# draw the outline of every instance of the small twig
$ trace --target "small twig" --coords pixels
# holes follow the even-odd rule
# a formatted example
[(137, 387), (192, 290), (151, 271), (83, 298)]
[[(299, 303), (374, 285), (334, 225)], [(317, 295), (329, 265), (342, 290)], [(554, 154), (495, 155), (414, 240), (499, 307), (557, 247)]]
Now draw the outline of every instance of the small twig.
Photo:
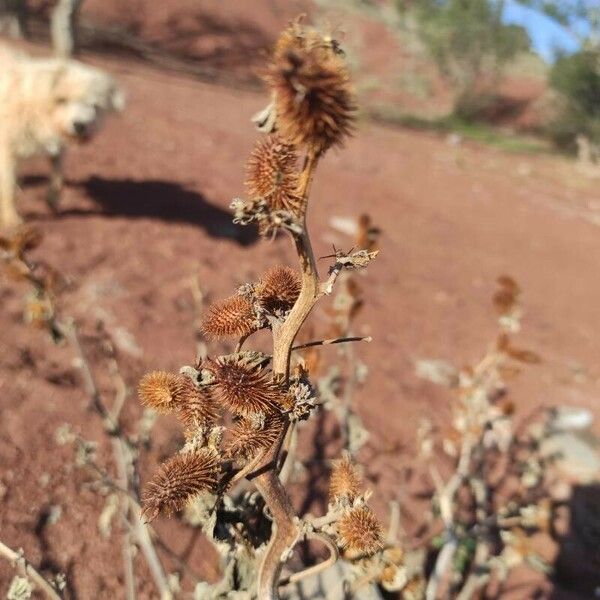
[(435, 600), (437, 596), (438, 587), (445, 577), (446, 572), (450, 567), (458, 546), (458, 541), (452, 534), (450, 538), (443, 546), (437, 557), (434, 569), (430, 577), (427, 587), (425, 596), (426, 600)]
[(390, 501), (389, 505), (390, 507), (390, 518), (387, 536), (386, 535), (388, 544), (393, 544), (398, 543), (398, 537), (401, 526), (400, 511), (400, 506), (399, 502), (395, 501)]
[[(122, 552), (126, 600), (135, 600), (136, 596), (136, 587), (132, 556), (131, 532), (127, 527), (129, 522), (130, 502), (126, 494), (120, 497), (121, 522), (125, 529), (122, 536)], [(127, 461), (125, 457), (126, 450), (124, 449), (120, 440), (114, 438), (113, 443), (113, 451), (115, 455), (118, 476), (116, 481), (120, 487), (128, 491), (130, 478), (129, 471), (130, 461)], [(115, 448), (118, 443), (119, 449)]]
[(314, 341), (292, 347), (292, 351), (298, 350), (311, 347), (337, 344), (349, 342), (356, 342), (361, 341), (369, 343), (372, 341), (372, 336), (366, 336), (362, 337), (360, 336), (353, 336), (349, 337), (343, 337), (326, 339)]
[(43, 591), (46, 596), (52, 600), (62, 600), (62, 595), (19, 553), (13, 550), (0, 541), (0, 554), (13, 563), (23, 576), (29, 578)]
[(296, 583), (305, 578), (321, 572), (329, 568), (335, 564), (339, 558), (338, 548), (328, 534), (312, 532), (306, 535), (307, 539), (319, 540), (329, 549), (329, 557), (325, 560), (317, 564), (292, 574), (287, 577), (280, 579), (279, 584), (280, 587), (290, 584)]
[(110, 362), (110, 370), (116, 392), (115, 395), (115, 400), (112, 407), (111, 406), (110, 414), (112, 421), (117, 424), (119, 423), (121, 413), (128, 395), (128, 391), (127, 386), (120, 372), (117, 361), (113, 358)]
[(239, 339), (237, 344), (236, 345), (234, 352), (237, 353), (241, 352), (243, 345), (245, 341), (249, 336), (251, 334), (245, 334)]
[(83, 350), (79, 337), (75, 323), (71, 320), (65, 323), (61, 322), (56, 322), (56, 327), (65, 338), (70, 342), (78, 357), (79, 361), (79, 365), (83, 378), (84, 387), (86, 392), (90, 399), (92, 408), (100, 415), (105, 429), (110, 436), (122, 434), (118, 423), (114, 421), (110, 411), (106, 407), (103, 402), (91, 368)]
[(161, 600), (171, 600), (173, 596), (168, 584), (162, 565), (154, 547), (147, 526), (143, 521), (142, 515), (139, 507), (134, 507), (133, 512), (134, 531), (139, 544), (145, 557), (160, 594)]

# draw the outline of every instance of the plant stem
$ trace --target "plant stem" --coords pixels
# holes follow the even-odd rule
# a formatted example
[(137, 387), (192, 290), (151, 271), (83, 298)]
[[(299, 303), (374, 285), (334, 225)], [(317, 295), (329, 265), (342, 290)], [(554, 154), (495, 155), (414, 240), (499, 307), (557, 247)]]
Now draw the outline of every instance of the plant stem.
[[(301, 274), (301, 291), (295, 304), (284, 323), (273, 332), (274, 343), (273, 354), (273, 372), (287, 379), (289, 372), (290, 352), (295, 338), (302, 325), (312, 309), (319, 295), (320, 287), (317, 266), (310, 239), (306, 226), (306, 215), (305, 213), (302, 234), (294, 237), (295, 246), (299, 259)], [(316, 152), (309, 152), (300, 180), (299, 189), (299, 194), (306, 203), (319, 157)]]
[[(257, 595), (262, 600), (275, 600), (279, 598), (277, 589), (280, 574), (288, 553), (292, 549), (298, 538), (298, 528), (295, 521), (295, 513), (289, 497), (276, 471), (277, 461), (283, 440), (287, 432), (286, 427), (279, 440), (267, 454), (262, 465), (270, 465), (269, 470), (258, 475), (255, 480), (256, 485), (272, 515), (274, 527), (269, 544), (259, 570)], [(287, 382), (289, 376), (290, 356), (293, 343), (298, 332), (319, 297), (320, 285), (316, 263), (309, 235), (307, 231), (305, 213), (302, 234), (293, 236), (300, 264), (302, 288), (297, 301), (283, 324), (273, 330), (273, 373)], [(298, 193), (306, 207), (311, 184), (320, 154), (309, 149), (299, 183)]]
[(37, 570), (18, 553), (7, 546), (0, 541), (0, 554), (12, 562), (17, 565), (17, 567), (25, 577), (29, 578), (43, 591), (46, 596), (52, 600), (62, 600), (62, 596)]
[(337, 344), (349, 342), (362, 341), (369, 343), (373, 340), (371, 336), (362, 337), (358, 336), (353, 336), (351, 337), (342, 337), (319, 340), (306, 343), (292, 347), (292, 351), (294, 351), (311, 347)]

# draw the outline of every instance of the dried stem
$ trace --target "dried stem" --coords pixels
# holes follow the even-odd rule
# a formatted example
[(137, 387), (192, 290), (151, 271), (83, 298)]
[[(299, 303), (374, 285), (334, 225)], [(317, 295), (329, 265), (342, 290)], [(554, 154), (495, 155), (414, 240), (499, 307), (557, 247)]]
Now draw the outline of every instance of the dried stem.
[(307, 539), (319, 540), (329, 549), (329, 555), (327, 559), (303, 570), (280, 580), (279, 587), (298, 582), (307, 577), (312, 576), (325, 570), (334, 565), (339, 558), (339, 553), (336, 545), (329, 535), (322, 533), (312, 533), (307, 534)]
[(338, 344), (342, 343), (351, 342), (363, 341), (369, 343), (373, 340), (371, 336), (362, 337), (360, 336), (352, 336), (350, 337), (342, 337), (319, 340), (306, 343), (292, 347), (292, 351), (318, 346)]
[[(268, 453), (264, 465), (271, 465), (270, 469), (256, 478), (256, 485), (271, 513), (274, 523), (274, 530), (259, 571), (258, 582), (258, 597), (262, 600), (276, 600), (279, 575), (289, 552), (297, 541), (298, 533), (293, 507), (283, 484), (274, 468), (277, 464), (280, 449), (287, 432), (285, 427), (278, 444)], [(320, 290), (319, 278), (315, 259), (306, 225), (306, 215), (304, 215), (304, 226), (301, 234), (293, 237), (300, 264), (302, 287), (298, 298), (284, 323), (273, 329), (273, 356), (272, 367), (274, 374), (287, 381), (289, 375), (290, 357), (292, 346), (296, 335), (318, 299)], [(306, 204), (314, 174), (319, 158), (319, 153), (310, 150), (307, 155), (298, 188), (298, 194)]]
[[(299, 259), (302, 278), (302, 285), (299, 297), (284, 323), (273, 331), (273, 372), (282, 375), (287, 379), (289, 372), (290, 353), (294, 339), (318, 299), (320, 287), (317, 267), (309, 235), (306, 226), (306, 215), (305, 215), (302, 233), (294, 237), (295, 246)], [(306, 202), (319, 158), (319, 154), (313, 151), (309, 151), (300, 179), (298, 195)]]
[(0, 541), (0, 554), (12, 562), (22, 574), (25, 577), (29, 578), (43, 591), (46, 596), (52, 600), (62, 600), (62, 596), (33, 566), (19, 553), (13, 550)]
[[(130, 503), (128, 496), (124, 494), (120, 499), (121, 522), (123, 527), (122, 550), (123, 565), (125, 585), (125, 594), (126, 600), (136, 600), (136, 588), (133, 561), (131, 537), (131, 532), (127, 526), (129, 521)], [(124, 456), (125, 452), (121, 445), (120, 440), (113, 440), (113, 446), (118, 443), (121, 447), (120, 453), (124, 459), (117, 462), (117, 483), (121, 488), (129, 490), (129, 471), (127, 463)]]
[(79, 366), (82, 373), (84, 388), (89, 397), (92, 408), (98, 413), (102, 420), (106, 432), (111, 436), (120, 434), (120, 428), (103, 402), (91, 368), (83, 350), (75, 323), (71, 319), (65, 323), (60, 323), (56, 322), (56, 327), (65, 338), (70, 342), (78, 357)]
[[(84, 381), (84, 387), (90, 399), (92, 408), (100, 415), (106, 433), (112, 438), (113, 455), (119, 474), (123, 474), (127, 477), (128, 472), (126, 455), (129, 451), (128, 442), (124, 436), (118, 421), (119, 415), (123, 405), (125, 390), (121, 389), (118, 393), (113, 412), (109, 411), (103, 402), (91, 368), (81, 345), (75, 324), (70, 321), (65, 324), (57, 324), (61, 332), (71, 343), (77, 354)], [(153, 545), (146, 524), (142, 521), (140, 505), (136, 502), (131, 503), (135, 535), (147, 561), (154, 580), (163, 600), (170, 600), (172, 596), (163, 567)], [(117, 486), (126, 494), (129, 494), (129, 484), (124, 490), (121, 485)]]

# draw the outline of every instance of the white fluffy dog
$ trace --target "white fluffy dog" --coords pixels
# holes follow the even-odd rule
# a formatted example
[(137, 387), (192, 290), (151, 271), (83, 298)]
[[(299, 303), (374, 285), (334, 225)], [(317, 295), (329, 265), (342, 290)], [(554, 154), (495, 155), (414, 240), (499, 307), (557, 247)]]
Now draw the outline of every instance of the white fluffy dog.
[(50, 156), (52, 167), (48, 200), (53, 209), (57, 204), (63, 180), (61, 167), (64, 150), (69, 143), (86, 141), (97, 131), (106, 113), (123, 109), (124, 97), (113, 79), (102, 71), (73, 60), (33, 58), (0, 45), (0, 226), (16, 225), (20, 220), (15, 207), (17, 165), (21, 159), (37, 155)]

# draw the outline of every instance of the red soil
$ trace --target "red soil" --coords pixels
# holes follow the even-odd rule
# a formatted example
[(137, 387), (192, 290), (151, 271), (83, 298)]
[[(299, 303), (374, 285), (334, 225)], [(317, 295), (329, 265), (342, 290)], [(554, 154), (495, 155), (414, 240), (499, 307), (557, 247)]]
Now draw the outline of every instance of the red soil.
[[(327, 155), (316, 179), (309, 221), (318, 256), (330, 254), (331, 244), (348, 247), (352, 242), (327, 226), (331, 215), (355, 217), (366, 210), (382, 228), (381, 253), (361, 282), (367, 302), (356, 333), (373, 335), (374, 343), (356, 348), (371, 372), (357, 399), (359, 412), (373, 435), (369, 443), (367, 473), (374, 480), (375, 506), (384, 518), (387, 501), (410, 493), (398, 483), (402, 467), (411, 462), (419, 419), (427, 417), (440, 424), (449, 420), (448, 394), (414, 377), (414, 363), (418, 358), (439, 357), (460, 365), (476, 361), (494, 336), (494, 319), (489, 300), (496, 276), (508, 272), (522, 284), (526, 311), (521, 343), (542, 355), (543, 363), (525, 370), (510, 391), (521, 415), (540, 405), (573, 404), (598, 412), (600, 340), (595, 334), (600, 317), (597, 259), (600, 248), (600, 199), (596, 187), (565, 160), (549, 156), (517, 156), (470, 144), (454, 147), (434, 135), (376, 127), (364, 121), (346, 149)], [(248, 118), (265, 104), (265, 94), (213, 86), (148, 68), (136, 61), (86, 58), (112, 71), (127, 90), (129, 104), (123, 115), (108, 122), (105, 131), (92, 143), (73, 152), (67, 160), (68, 183), (59, 215), (51, 216), (43, 203), (45, 166), (35, 163), (26, 169), (20, 211), (46, 235), (38, 254), (74, 281), (61, 299), (62, 309), (81, 323), (87, 348), (101, 373), (106, 364), (93, 341), (96, 324), (100, 321), (117, 342), (122, 373), (132, 388), (146, 369), (176, 369), (193, 361), (195, 351), (194, 310), (189, 281), (196, 275), (209, 298), (220, 298), (273, 264), (294, 262), (288, 239), (254, 243), (252, 234), (231, 224), (228, 206), (231, 198), (243, 192), (243, 165), (256, 137)], [(85, 438), (99, 442), (99, 460), (110, 468), (110, 446), (95, 416), (88, 410), (71, 349), (56, 346), (42, 333), (22, 323), (22, 288), (5, 282), (0, 290), (0, 393), (2, 412), (0, 423), (0, 539), (14, 548), (22, 547), (28, 559), (47, 573), (66, 572), (70, 598), (105, 599), (121, 597), (122, 573), (117, 526), (109, 540), (99, 536), (97, 524), (105, 499), (89, 486), (90, 476), (75, 467), (71, 449), (55, 443), (56, 430), (68, 422)], [(141, 460), (144, 481), (159, 460), (176, 448), (181, 438), (176, 424), (162, 417), (153, 432), (153, 447)], [(175, 520), (160, 519), (156, 527), (176, 553), (183, 553), (195, 534)], [(218, 577), (212, 549), (201, 539), (194, 545), (190, 563), (206, 578)], [(549, 599), (551, 586), (526, 573), (515, 598), (529, 597), (537, 585)], [(142, 558), (135, 559), (141, 598), (156, 598)], [(0, 592), (4, 594), (13, 570), (0, 560)], [(133, 393), (125, 414), (132, 425), (141, 412)], [(313, 317), (316, 331), (323, 328), (322, 312)], [(112, 387), (104, 375), (99, 384), (108, 395)], [(62, 513), (56, 522), (48, 519), (58, 505)], [(310, 438), (304, 436), (303, 454), (310, 454)], [(272, 30), (287, 14), (267, 26)]]

